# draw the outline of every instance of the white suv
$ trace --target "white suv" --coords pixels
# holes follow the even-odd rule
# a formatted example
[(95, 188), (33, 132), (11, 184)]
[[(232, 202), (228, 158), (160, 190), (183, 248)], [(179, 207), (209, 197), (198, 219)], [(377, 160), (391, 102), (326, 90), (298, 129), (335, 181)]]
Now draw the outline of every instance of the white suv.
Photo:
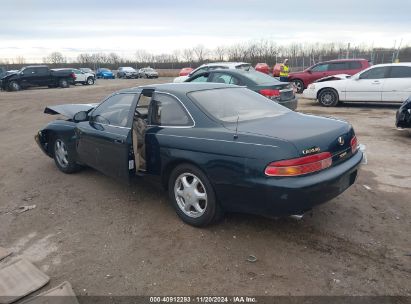
[(236, 69), (251, 70), (255, 69), (250, 65), (252, 64), (241, 62), (218, 62), (216, 63), (212, 63), (204, 64), (199, 67), (186, 76), (180, 76), (174, 79), (174, 82), (183, 82), (189, 78), (206, 71), (218, 69)]
[(73, 69), (73, 73), (74, 73), (76, 77), (74, 81), (74, 84), (81, 83), (84, 85), (93, 85), (95, 82), (95, 75), (92, 73), (82, 71), (78, 69)]

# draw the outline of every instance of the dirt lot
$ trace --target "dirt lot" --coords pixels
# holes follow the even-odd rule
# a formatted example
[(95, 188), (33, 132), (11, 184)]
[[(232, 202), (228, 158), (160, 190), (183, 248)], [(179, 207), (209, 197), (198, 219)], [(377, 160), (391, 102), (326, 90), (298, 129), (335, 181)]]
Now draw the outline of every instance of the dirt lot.
[[(357, 183), (336, 199), (319, 207), (299, 222), (287, 218), (276, 220), (230, 213), (223, 222), (206, 229), (197, 229), (184, 224), (177, 217), (163, 192), (153, 183), (140, 178), (130, 187), (120, 184), (92, 169), (86, 169), (74, 175), (65, 175), (58, 171), (53, 162), (40, 151), (33, 139), (35, 132), (54, 117), (42, 113), (45, 106), (53, 104), (97, 102), (115, 90), (149, 82), (167, 82), (172, 78), (161, 78), (157, 80), (102, 80), (93, 86), (78, 86), (67, 89), (37, 89), (13, 93), (0, 92), (0, 169), (0, 246), (8, 247), (30, 259), (51, 277), (50, 286), (55, 286), (65, 280), (71, 281), (77, 295), (220, 295), (411, 295), (411, 208), (411, 160), (410, 156), (411, 134), (407, 131), (398, 131), (393, 127), (396, 106), (347, 105), (336, 108), (324, 108), (313, 102), (300, 99), (299, 111), (345, 118), (354, 125), (360, 142), (367, 146), (369, 164), (363, 167)], [(36, 204), (35, 209), (19, 214), (13, 211), (19, 206)], [(245, 261), (251, 253), (259, 259), (254, 263)]]

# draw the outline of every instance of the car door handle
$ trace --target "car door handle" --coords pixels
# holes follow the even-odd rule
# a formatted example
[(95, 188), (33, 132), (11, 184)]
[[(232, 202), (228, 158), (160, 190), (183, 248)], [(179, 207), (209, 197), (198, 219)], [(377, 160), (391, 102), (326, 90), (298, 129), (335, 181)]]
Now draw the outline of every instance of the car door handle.
[(123, 144), (124, 142), (124, 140), (120, 139), (114, 139), (114, 143), (119, 144)]
[(373, 81), (372, 84), (380, 84), (380, 82), (378, 81)]

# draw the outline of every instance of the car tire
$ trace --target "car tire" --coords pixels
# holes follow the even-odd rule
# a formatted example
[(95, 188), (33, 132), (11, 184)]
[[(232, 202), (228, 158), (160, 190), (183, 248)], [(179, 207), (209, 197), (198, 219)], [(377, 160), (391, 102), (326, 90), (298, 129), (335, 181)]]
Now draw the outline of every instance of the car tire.
[(89, 85), (94, 85), (95, 81), (93, 77), (88, 77), (87, 80), (86, 84)]
[(11, 81), (9, 84), (9, 90), (12, 91), (20, 91), (21, 89), (21, 87), (19, 83), (15, 81)]
[(59, 137), (58, 137), (54, 140), (53, 147), (53, 157), (56, 165), (61, 172), (68, 174), (73, 173), (79, 170), (80, 166), (76, 163), (73, 156), (69, 151), (67, 144), (65, 140)]
[(69, 88), (70, 86), (70, 84), (68, 80), (66, 79), (61, 79), (59, 82), (59, 86), (62, 88)]
[(296, 79), (291, 81), (293, 82), (293, 83), (297, 89), (297, 93), (301, 94), (304, 90), (304, 85), (303, 81), (299, 80), (300, 79)]
[(338, 94), (336, 90), (330, 88), (326, 88), (326, 89), (321, 90), (318, 95), (318, 100), (321, 105), (325, 107), (332, 107), (336, 106), (339, 102), (339, 98)]
[(198, 227), (204, 227), (222, 218), (223, 214), (222, 208), (217, 201), (214, 190), (209, 180), (205, 174), (195, 166), (188, 164), (182, 164), (173, 169), (170, 175), (168, 185), (169, 196), (178, 216), (186, 223)]

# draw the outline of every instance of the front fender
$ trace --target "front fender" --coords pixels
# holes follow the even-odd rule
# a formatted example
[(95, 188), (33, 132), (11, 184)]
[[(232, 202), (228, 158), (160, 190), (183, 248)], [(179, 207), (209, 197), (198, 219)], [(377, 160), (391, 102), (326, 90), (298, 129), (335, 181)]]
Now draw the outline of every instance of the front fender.
[(73, 155), (77, 154), (76, 150), (76, 146), (77, 138), (75, 132), (75, 123), (73, 122), (61, 120), (57, 120), (50, 123), (44, 128), (35, 135), (35, 139), (44, 153), (50, 157), (53, 157), (53, 145), (56, 138), (62, 138), (66, 143), (68, 147), (67, 147)]

